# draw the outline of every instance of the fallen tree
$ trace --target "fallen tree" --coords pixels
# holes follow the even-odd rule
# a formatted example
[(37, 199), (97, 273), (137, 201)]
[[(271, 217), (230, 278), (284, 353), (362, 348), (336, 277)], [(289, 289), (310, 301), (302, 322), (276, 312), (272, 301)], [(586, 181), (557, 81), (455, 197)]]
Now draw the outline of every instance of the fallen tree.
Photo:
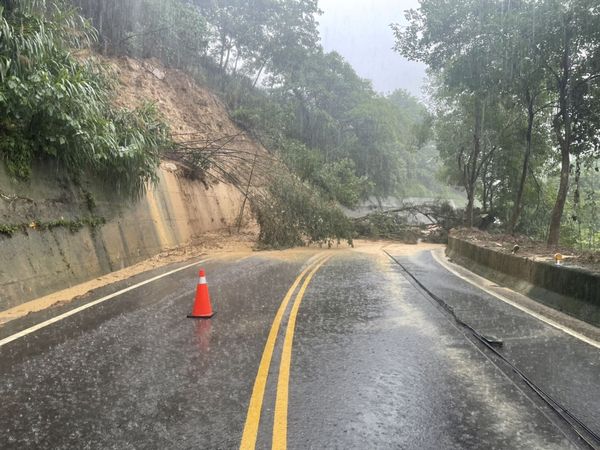
[(393, 209), (376, 211), (367, 215), (353, 220), (357, 237), (398, 240), (407, 243), (417, 243), (421, 240), (432, 242), (447, 242), (448, 234), (451, 229), (460, 225), (462, 218), (462, 212), (454, 208), (447, 202), (435, 202), (423, 204), (409, 204)]

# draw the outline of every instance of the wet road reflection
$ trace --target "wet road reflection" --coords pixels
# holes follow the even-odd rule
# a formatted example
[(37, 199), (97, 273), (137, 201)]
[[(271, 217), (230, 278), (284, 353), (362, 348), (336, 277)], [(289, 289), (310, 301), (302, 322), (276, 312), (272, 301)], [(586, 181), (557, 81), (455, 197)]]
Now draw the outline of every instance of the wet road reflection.
[[(239, 261), (216, 261), (206, 264), (212, 299), (218, 306), (218, 314), (210, 320), (186, 319), (196, 289), (196, 267), (184, 270), (124, 296), (120, 300), (90, 308), (74, 316), (0, 348), (0, 448), (211, 448), (220, 449), (239, 448), (248, 415), (249, 406), (274, 318), (288, 292), (288, 301), (281, 310), (281, 326), (274, 334), (272, 360), (264, 373), (264, 398), (257, 417), (256, 448), (270, 448), (279, 432), (278, 448), (544, 448), (571, 448), (571, 444), (543, 413), (406, 280), (399, 269), (381, 251), (312, 251), (260, 253)], [(299, 275), (319, 261), (324, 262), (308, 282)], [(286, 410), (275, 411), (283, 389), (288, 389)], [(317, 257), (324, 254), (333, 256), (325, 262)], [(289, 378), (280, 371), (289, 367)], [(286, 347), (286, 333), (293, 333)]]

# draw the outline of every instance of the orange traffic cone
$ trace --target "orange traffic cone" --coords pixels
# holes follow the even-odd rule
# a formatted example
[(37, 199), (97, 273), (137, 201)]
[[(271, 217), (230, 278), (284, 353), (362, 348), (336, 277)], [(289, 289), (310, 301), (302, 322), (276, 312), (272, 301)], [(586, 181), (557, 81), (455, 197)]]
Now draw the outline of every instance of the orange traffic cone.
[(195, 300), (192, 313), (186, 317), (191, 318), (211, 318), (214, 314), (211, 304), (210, 299), (208, 287), (206, 280), (205, 273), (202, 268), (199, 273), (199, 281), (197, 287)]

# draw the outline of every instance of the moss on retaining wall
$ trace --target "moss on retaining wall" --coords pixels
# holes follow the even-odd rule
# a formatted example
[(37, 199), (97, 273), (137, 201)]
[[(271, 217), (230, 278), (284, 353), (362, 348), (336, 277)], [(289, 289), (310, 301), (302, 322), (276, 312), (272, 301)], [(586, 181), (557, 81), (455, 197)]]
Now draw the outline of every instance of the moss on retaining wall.
[(200, 182), (181, 177), (176, 165), (164, 161), (159, 171), (160, 183), (135, 202), (123, 199), (92, 180), (84, 180), (86, 186), (77, 186), (59, 177), (60, 171), (47, 165), (36, 168), (32, 179), (26, 183), (18, 182), (4, 173), (0, 163), (0, 310), (11, 308), (30, 300), (128, 266), (157, 254), (166, 249), (186, 244), (203, 232), (222, 229), (234, 224), (238, 217), (243, 197), (233, 186), (221, 183), (208, 188)]
[(600, 276), (582, 269), (559, 266), (484, 248), (454, 237), (449, 237), (447, 254), (461, 264), (480, 275), (524, 293), (540, 302), (569, 314), (594, 325), (600, 325)]

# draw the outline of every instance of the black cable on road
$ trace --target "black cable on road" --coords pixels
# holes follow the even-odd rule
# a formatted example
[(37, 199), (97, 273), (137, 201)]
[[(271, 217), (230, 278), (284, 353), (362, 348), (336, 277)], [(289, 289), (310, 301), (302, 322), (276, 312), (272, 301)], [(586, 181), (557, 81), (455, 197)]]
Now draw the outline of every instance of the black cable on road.
[(456, 323), (471, 333), (473, 337), (509, 367), (528, 387), (532, 389), (545, 404), (561, 418), (580, 439), (579, 445), (583, 444), (587, 448), (596, 450), (600, 449), (600, 436), (587, 426), (571, 412), (554, 399), (533, 381), (494, 347), (495, 343), (459, 318), (449, 304), (430, 290), (401, 263), (393, 256), (385, 250), (382, 251), (395, 263), (430, 297), (449, 314)]

